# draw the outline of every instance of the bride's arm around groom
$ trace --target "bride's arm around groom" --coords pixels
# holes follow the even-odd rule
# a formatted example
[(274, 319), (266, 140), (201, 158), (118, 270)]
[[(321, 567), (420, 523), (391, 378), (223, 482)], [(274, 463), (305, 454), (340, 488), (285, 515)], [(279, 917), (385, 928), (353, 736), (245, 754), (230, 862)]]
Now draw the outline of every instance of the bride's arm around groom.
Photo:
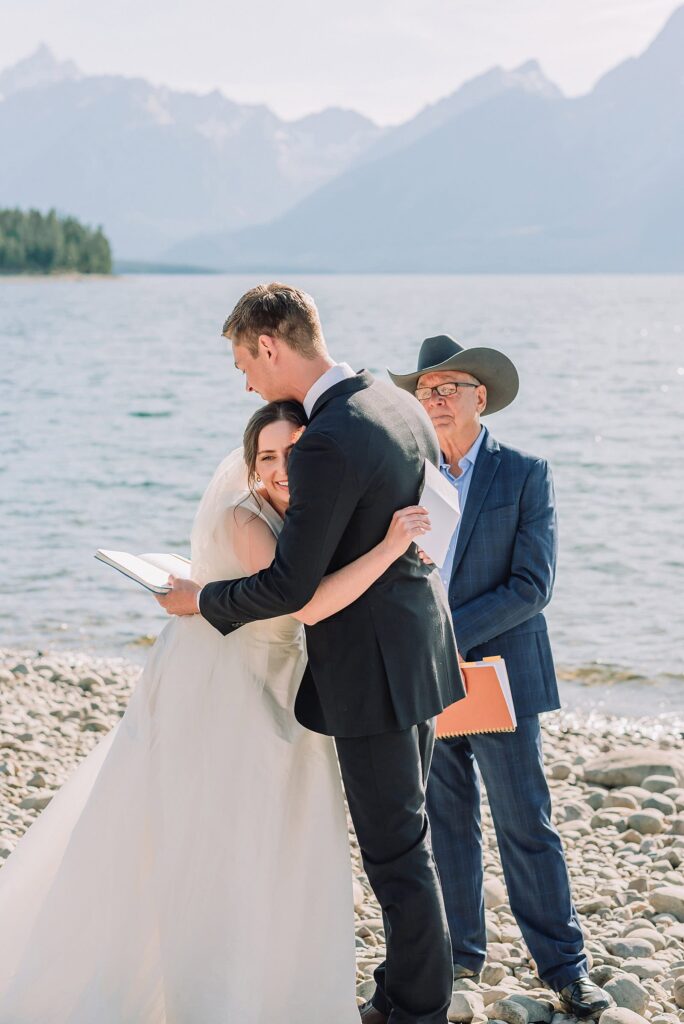
[[(292, 616), (309, 627), (340, 611), (356, 600), (406, 551), (410, 544), (430, 529), (430, 521), (425, 509), (420, 506), (412, 506), (396, 512), (392, 518), (387, 534), (375, 547), (352, 563), (324, 577), (309, 602)], [(235, 510), (235, 529), (233, 533), (235, 552), (246, 574), (252, 575), (270, 566), (275, 556), (276, 541), (273, 533), (264, 520), (243, 507)]]

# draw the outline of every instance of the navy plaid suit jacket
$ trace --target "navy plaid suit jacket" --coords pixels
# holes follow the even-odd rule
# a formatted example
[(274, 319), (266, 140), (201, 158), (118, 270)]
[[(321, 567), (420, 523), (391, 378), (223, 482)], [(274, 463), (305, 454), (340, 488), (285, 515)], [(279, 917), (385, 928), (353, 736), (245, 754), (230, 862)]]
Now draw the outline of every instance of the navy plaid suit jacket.
[(551, 598), (555, 574), (557, 550), (557, 524), (552, 477), (547, 461), (498, 443), (487, 431), (475, 463), (457, 543), (449, 589), (449, 600), (459, 652), (467, 660), (476, 660), (497, 654), (505, 658), (517, 716), (522, 717), (559, 708), (560, 700), (546, 622), (542, 610)]

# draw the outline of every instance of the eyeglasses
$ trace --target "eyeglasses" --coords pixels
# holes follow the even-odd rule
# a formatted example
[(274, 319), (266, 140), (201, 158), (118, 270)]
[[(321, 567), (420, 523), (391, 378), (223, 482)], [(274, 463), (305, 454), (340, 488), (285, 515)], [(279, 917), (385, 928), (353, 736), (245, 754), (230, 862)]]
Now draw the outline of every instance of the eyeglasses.
[(421, 402), (425, 402), (429, 401), (435, 391), (439, 396), (444, 398), (453, 396), (457, 393), (459, 388), (476, 388), (482, 385), (466, 382), (447, 382), (432, 388), (428, 387), (417, 388), (414, 393), (416, 398)]

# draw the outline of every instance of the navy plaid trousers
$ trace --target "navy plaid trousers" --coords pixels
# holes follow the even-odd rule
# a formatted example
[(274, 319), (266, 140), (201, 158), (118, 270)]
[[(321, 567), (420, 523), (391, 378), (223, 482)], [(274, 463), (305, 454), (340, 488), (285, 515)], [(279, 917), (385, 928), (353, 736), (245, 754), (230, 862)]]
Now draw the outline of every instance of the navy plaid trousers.
[(427, 790), (427, 806), (434, 854), (440, 876), (455, 962), (478, 972), (485, 961), (486, 945), (479, 774), (487, 790), (511, 908), (541, 978), (556, 991), (587, 973), (583, 936), (571, 897), (569, 879), (560, 838), (551, 821), (551, 799), (544, 772), (539, 718), (535, 715), (519, 718), (516, 732), (476, 735), (436, 741)]

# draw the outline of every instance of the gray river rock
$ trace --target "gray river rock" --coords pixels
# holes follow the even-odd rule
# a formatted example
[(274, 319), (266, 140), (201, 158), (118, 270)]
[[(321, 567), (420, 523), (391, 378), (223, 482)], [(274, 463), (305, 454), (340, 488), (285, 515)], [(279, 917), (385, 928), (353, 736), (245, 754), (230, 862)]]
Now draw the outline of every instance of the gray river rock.
[[(544, 742), (555, 820), (560, 827), (594, 981), (606, 987), (617, 1005), (602, 1016), (603, 1024), (634, 1024), (644, 1020), (659, 1024), (684, 1023), (684, 843), (682, 809), (684, 792), (678, 767), (684, 754), (681, 735), (661, 722), (558, 713), (543, 717)], [(98, 659), (82, 654), (48, 654), (0, 649), (0, 866), (10, 856), (18, 840), (78, 764), (123, 713), (140, 669), (124, 659)], [(514, 1024), (575, 1024), (562, 1010), (556, 995), (541, 983), (509, 907), (486, 797), (483, 803), (484, 858), (489, 958), (478, 982), (468, 979), (457, 983), (449, 1020), (470, 1024), (498, 1020)], [(384, 955), (383, 921), (363, 870), (358, 845), (352, 840), (357, 966), (357, 996), (360, 1002), (373, 992), (372, 972)], [(669, 802), (648, 806), (654, 795), (664, 795)]]

